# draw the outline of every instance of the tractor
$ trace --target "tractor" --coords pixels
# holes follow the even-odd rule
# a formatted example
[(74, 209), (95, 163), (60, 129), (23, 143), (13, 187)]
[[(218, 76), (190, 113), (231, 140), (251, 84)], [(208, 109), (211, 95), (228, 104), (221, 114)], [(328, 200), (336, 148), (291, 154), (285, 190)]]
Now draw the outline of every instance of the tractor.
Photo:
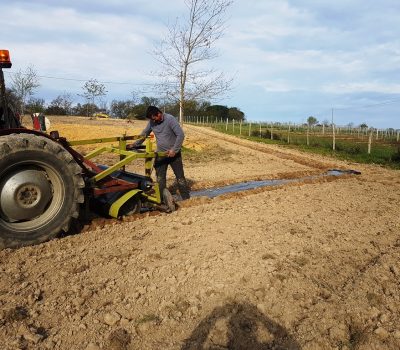
[[(82, 140), (69, 142), (55, 131), (48, 133), (23, 127), (7, 100), (3, 69), (12, 67), (8, 50), (0, 50), (0, 248), (14, 248), (41, 243), (56, 237), (63, 232), (68, 232), (73, 221), (81, 217), (81, 213), (96, 208), (101, 208), (101, 212), (107, 216), (117, 218), (146, 210), (161, 210), (167, 212), (175, 211), (175, 204), (171, 194), (166, 188), (161, 194), (157, 183), (151, 179), (152, 166), (155, 158), (166, 156), (165, 152), (155, 152), (150, 139), (145, 140), (145, 145), (132, 150), (127, 148), (127, 142), (141, 139), (140, 135), (113, 137), (102, 139)], [(92, 159), (105, 152), (119, 155), (119, 161), (112, 166), (107, 167), (94, 163)], [(135, 174), (125, 171), (125, 166), (136, 159), (145, 159), (145, 175)], [(101, 147), (84, 156), (75, 150), (74, 145), (103, 144)], [(118, 146), (106, 145), (118, 141)]]

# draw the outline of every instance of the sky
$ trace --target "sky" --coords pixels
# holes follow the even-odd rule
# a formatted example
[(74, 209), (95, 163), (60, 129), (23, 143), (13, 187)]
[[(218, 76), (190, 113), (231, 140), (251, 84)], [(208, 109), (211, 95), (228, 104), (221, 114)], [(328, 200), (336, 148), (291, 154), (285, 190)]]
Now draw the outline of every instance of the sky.
[[(309, 116), (315, 116), (320, 122), (333, 120), (336, 125), (363, 124), (377, 128), (400, 128), (400, 1), (396, 0), (235, 0), (227, 12), (225, 34), (215, 45), (219, 54), (217, 58), (207, 61), (207, 65), (223, 72), (234, 79), (231, 91), (211, 102), (241, 109), (249, 121), (304, 123)], [(85, 102), (79, 97), (85, 80), (94, 79), (103, 82), (107, 90), (107, 100), (129, 100), (132, 96), (132, 91), (141, 90), (143, 95), (157, 97), (151, 86), (157, 79), (150, 73), (159, 68), (159, 64), (151, 53), (156, 43), (166, 36), (167, 24), (188, 14), (184, 0), (110, 0), (102, 2), (91, 0), (39, 0), (19, 1), (0, 0), (1, 27), (0, 48), (10, 50), (13, 67), (5, 71), (6, 84), (10, 85), (12, 73), (33, 66), (40, 78), (40, 86), (33, 97), (45, 99), (47, 103), (65, 92), (71, 94), (75, 102)]]

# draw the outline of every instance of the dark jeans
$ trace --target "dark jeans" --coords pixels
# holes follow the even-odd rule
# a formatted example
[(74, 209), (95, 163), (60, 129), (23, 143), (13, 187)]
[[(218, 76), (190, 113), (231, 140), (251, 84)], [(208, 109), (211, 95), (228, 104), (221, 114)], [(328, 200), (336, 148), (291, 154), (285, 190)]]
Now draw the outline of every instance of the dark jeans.
[(173, 157), (164, 157), (156, 159), (154, 165), (156, 171), (157, 181), (159, 184), (161, 195), (163, 192), (164, 188), (166, 188), (166, 177), (168, 165), (170, 165), (175, 175), (177, 181), (178, 187), (181, 196), (184, 200), (190, 198), (189, 190), (184, 174), (181, 152), (179, 152)]

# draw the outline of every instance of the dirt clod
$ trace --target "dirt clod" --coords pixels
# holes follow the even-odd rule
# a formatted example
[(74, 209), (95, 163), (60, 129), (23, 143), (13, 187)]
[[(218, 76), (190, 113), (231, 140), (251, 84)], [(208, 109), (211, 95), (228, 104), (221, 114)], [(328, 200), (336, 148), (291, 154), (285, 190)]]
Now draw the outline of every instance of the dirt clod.
[(126, 330), (122, 328), (119, 328), (110, 333), (108, 337), (107, 343), (107, 347), (106, 348), (110, 350), (128, 350), (128, 348), (131, 343), (131, 336)]

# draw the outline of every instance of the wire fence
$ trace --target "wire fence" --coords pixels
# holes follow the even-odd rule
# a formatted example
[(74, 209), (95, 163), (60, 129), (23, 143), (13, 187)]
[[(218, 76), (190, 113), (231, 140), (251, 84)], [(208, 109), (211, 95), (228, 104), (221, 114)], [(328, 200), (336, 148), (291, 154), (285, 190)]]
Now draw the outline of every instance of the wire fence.
[(386, 129), (382, 129), (363, 127), (341, 126), (333, 124), (327, 125), (315, 125), (286, 123), (239, 121), (232, 119), (219, 119), (211, 117), (201, 117), (187, 116), (184, 122), (190, 124), (208, 126), (223, 132), (244, 137), (253, 137), (265, 140), (270, 140), (276, 142), (312, 147), (329, 148), (335, 151), (346, 151), (353, 154), (364, 153), (369, 154), (373, 153), (374, 149), (378, 152), (400, 152), (400, 130), (391, 128)]

